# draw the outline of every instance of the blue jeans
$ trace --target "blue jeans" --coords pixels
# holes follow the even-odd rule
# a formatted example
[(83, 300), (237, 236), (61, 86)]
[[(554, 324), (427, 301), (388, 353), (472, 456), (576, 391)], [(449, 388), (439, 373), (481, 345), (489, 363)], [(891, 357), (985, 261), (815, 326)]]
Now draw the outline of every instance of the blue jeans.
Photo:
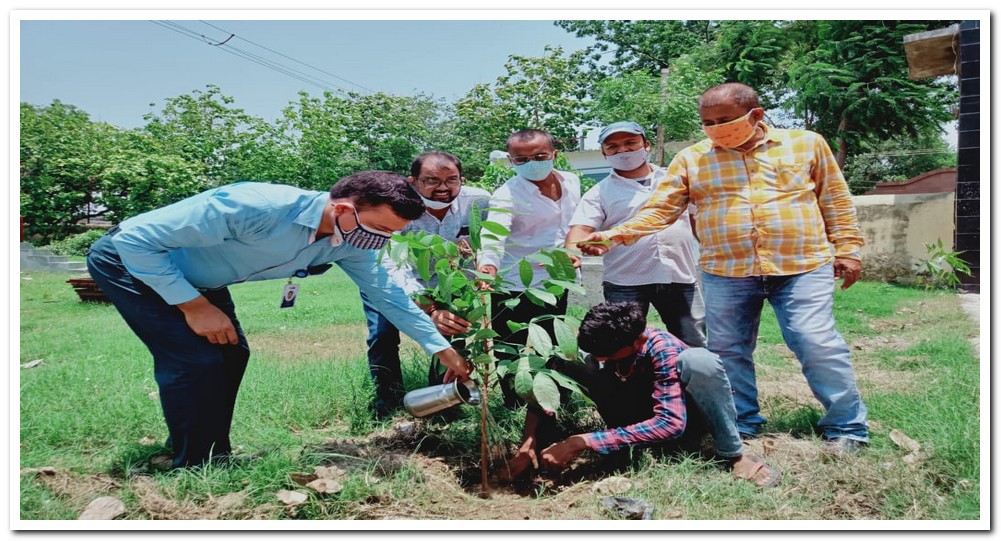
[(867, 410), (860, 397), (853, 372), (848, 345), (836, 329), (832, 311), (834, 284), (833, 265), (829, 263), (813, 271), (789, 276), (760, 276), (731, 278), (702, 273), (709, 333), (708, 348), (721, 357), (734, 392), (738, 429), (742, 434), (757, 435), (766, 421), (761, 414), (758, 401), (753, 356), (764, 299), (769, 301), (776, 315), (784, 340), (800, 362), (803, 372), (811, 391), (827, 412), (817, 424), (826, 439), (842, 437), (868, 442)]
[(204, 291), (203, 295), (231, 319), (240, 339), (237, 345), (216, 345), (195, 334), (188, 326), (182, 312), (175, 306), (167, 304), (156, 292), (129, 274), (108, 235), (96, 241), (87, 255), (87, 265), (91, 276), (153, 356), (154, 377), (159, 389), (159, 397), (169, 433), (168, 441), (173, 451), (173, 466), (177, 468), (201, 464), (212, 456), (228, 455), (231, 451), (229, 434), (238, 390), (249, 359), (249, 346), (236, 316), (233, 301), (227, 289)]
[(722, 457), (730, 458), (742, 456), (743, 444), (736, 423), (736, 415), (731, 386), (720, 357), (705, 348), (689, 348), (679, 354), (677, 362), (681, 384), (686, 394), (696, 405), (708, 424), (714, 440), (716, 454)]
[(641, 304), (645, 314), (649, 309), (649, 305), (653, 305), (664, 323), (666, 330), (692, 347), (705, 347), (706, 341), (705, 309), (696, 283), (689, 284), (675, 283), (626, 286), (603, 282), (603, 294), (606, 302), (634, 301)]

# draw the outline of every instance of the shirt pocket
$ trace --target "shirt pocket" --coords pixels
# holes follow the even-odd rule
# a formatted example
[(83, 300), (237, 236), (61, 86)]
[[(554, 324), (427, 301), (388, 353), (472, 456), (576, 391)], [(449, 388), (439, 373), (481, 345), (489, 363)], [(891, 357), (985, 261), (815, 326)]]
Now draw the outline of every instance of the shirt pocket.
[(810, 173), (810, 168), (809, 164), (780, 164), (776, 166), (777, 187), (784, 191), (788, 192), (806, 190), (812, 190), (813, 186), (813, 182)]

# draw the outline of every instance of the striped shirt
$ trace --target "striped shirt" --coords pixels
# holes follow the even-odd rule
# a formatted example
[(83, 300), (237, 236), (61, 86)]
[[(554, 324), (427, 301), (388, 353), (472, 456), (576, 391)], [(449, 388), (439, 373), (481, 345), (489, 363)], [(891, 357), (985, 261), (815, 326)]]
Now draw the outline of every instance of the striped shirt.
[(677, 357), (688, 346), (664, 330), (647, 327), (647, 340), (637, 352), (630, 377), (654, 377), (653, 395), (654, 407), (648, 420), (621, 427), (585, 434), (584, 439), (591, 450), (605, 454), (631, 446), (640, 446), (666, 442), (682, 435), (686, 427), (686, 409), (677, 366)]
[(693, 203), (697, 208), (696, 228), (700, 243), (702, 269), (710, 274), (728, 277), (799, 274), (817, 269), (837, 257), (859, 260), (863, 240), (847, 184), (826, 141), (820, 135), (810, 131), (776, 129), (760, 124), (765, 131), (765, 137), (747, 152), (716, 147), (707, 139), (682, 150), (669, 165), (667, 173), (678, 181), (661, 183), (647, 204), (629, 221), (604, 232), (607, 239), (627, 245), (672, 223)]

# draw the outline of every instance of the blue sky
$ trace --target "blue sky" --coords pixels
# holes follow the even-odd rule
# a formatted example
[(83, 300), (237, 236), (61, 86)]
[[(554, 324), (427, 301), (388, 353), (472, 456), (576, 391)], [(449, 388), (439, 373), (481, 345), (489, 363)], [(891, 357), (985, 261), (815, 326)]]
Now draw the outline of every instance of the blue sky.
[[(146, 20), (21, 20), (20, 25), (20, 101), (43, 106), (55, 99), (77, 106), (97, 119), (125, 128), (143, 125), (142, 115), (161, 108), (163, 100), (214, 84), (249, 113), (272, 121), (301, 89), (320, 96), (322, 89), (251, 62), (212, 45), (236, 34), (227, 44), (321, 79), (326, 86), (366, 92), (363, 88), (406, 96), (419, 91), (452, 101), (479, 83), (492, 83), (505, 72), (503, 65), (511, 54), (542, 56), (546, 44), (562, 46), (566, 52), (584, 48), (593, 41), (576, 37), (548, 21), (430, 20), (321, 21), (263, 20), (198, 20), (195, 13), (190, 20), (173, 20), (173, 30)], [(187, 31), (205, 36), (204, 40), (183, 34)], [(291, 58), (277, 56), (260, 45)]]

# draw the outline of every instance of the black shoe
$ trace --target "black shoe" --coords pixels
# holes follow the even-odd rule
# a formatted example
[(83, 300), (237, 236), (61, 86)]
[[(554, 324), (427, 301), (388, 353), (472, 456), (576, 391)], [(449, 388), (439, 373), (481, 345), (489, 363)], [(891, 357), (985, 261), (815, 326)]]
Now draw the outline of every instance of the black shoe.
[(369, 406), (375, 420), (383, 420), (392, 418), (401, 407), (401, 403), (391, 403), (378, 399)]

